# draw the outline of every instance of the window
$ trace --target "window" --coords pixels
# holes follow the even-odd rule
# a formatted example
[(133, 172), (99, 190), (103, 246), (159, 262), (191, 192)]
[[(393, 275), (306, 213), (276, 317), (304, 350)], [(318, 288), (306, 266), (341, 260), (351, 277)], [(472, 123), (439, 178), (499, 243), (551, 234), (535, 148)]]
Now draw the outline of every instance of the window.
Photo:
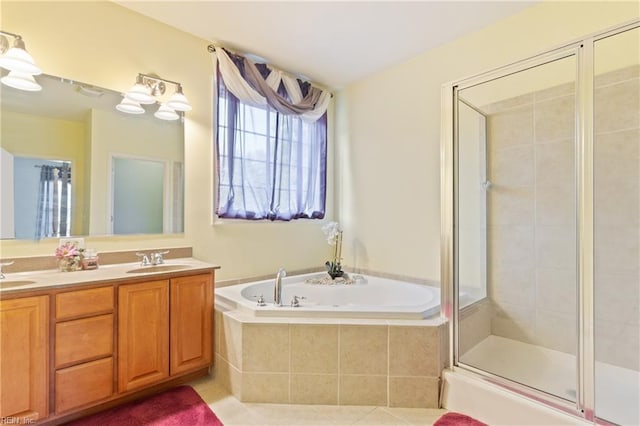
[[(326, 112), (315, 121), (304, 120), (300, 116), (281, 113), (268, 104), (256, 106), (240, 101), (226, 86), (220, 73), (218, 73), (217, 134), (218, 189), (216, 211), (218, 217), (258, 220), (322, 219), (325, 212), (326, 183), (327, 117)], [(278, 92), (283, 98), (287, 98), (287, 93), (281, 82)]]

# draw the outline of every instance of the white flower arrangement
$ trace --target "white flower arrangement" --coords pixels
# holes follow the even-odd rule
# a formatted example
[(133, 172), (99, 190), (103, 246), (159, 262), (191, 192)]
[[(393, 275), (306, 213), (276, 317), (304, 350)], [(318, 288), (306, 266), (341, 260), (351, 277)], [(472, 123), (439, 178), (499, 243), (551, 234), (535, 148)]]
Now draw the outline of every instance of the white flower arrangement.
[(333, 280), (337, 277), (341, 277), (344, 273), (341, 266), (342, 233), (338, 223), (334, 221), (326, 223), (322, 228), (323, 233), (326, 235), (328, 244), (335, 246), (333, 260), (325, 263), (328, 272)]

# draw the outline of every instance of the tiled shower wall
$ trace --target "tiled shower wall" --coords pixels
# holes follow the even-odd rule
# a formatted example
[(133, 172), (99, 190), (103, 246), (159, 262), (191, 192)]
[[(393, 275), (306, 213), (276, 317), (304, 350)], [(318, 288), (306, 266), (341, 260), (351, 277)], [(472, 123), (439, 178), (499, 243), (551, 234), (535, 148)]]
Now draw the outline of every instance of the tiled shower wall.
[[(495, 308), (491, 322), (492, 334), (539, 345), (574, 354), (577, 345), (576, 320), (577, 299), (576, 252), (576, 166), (574, 157), (575, 105), (574, 84), (566, 84), (499, 102), (483, 108), (489, 115), (487, 121), (488, 178), (493, 183), (487, 199), (488, 292)], [(595, 273), (596, 355), (598, 360), (629, 368), (639, 369), (640, 316), (638, 308), (640, 296), (639, 262), (640, 220), (640, 157), (639, 67), (634, 67), (596, 77), (595, 160), (595, 219), (596, 269)]]
[(595, 145), (594, 149), (595, 187), (594, 201), (595, 205), (595, 315), (596, 359), (624, 367), (640, 370), (640, 159), (640, 65), (596, 77), (595, 106)]

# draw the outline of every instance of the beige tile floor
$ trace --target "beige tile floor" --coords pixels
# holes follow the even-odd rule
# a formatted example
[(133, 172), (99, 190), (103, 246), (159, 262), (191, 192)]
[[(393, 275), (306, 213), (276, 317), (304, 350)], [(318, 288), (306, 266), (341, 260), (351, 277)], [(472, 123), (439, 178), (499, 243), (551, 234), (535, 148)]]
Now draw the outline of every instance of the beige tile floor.
[(392, 425), (430, 425), (446, 411), (442, 409), (398, 408), (367, 406), (290, 405), (278, 404), (243, 403), (239, 401), (209, 376), (190, 383), (193, 387), (212, 409), (225, 426), (258, 425), (268, 426), (303, 425), (359, 425), (363, 426)]

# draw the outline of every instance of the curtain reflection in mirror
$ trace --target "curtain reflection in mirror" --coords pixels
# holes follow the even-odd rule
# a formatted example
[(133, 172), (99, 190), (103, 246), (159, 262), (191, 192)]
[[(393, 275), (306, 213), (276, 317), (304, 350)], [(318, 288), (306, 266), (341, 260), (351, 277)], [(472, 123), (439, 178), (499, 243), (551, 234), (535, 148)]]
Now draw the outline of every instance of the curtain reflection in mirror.
[(68, 231), (70, 228), (70, 207), (71, 171), (70, 164), (62, 162), (60, 166), (40, 165), (40, 178), (38, 196), (38, 202), (35, 238), (36, 240), (47, 237), (53, 237), (68, 236)]
[[(15, 226), (16, 238), (33, 238), (37, 240), (50, 237), (70, 236), (71, 221), (72, 186), (71, 181), (71, 163), (64, 161), (53, 161), (34, 158), (15, 157), (15, 166), (14, 170), (16, 187), (20, 188), (15, 194)], [(37, 198), (32, 198), (35, 191), (28, 188), (37, 188)]]

